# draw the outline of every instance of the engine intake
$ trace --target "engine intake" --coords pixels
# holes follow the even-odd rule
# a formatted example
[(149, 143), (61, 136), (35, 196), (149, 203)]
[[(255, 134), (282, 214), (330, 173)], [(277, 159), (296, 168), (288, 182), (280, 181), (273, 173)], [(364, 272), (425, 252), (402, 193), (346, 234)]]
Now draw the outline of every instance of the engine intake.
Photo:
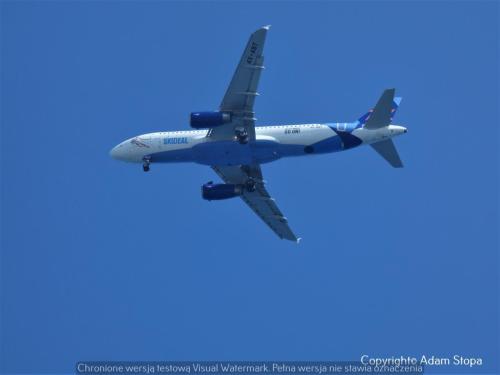
[(243, 193), (243, 189), (241, 185), (229, 184), (213, 184), (213, 182), (208, 182), (202, 186), (202, 198), (209, 201), (214, 200), (220, 200), (232, 198), (239, 196)]
[(212, 128), (231, 122), (231, 113), (227, 112), (213, 111), (208, 112), (192, 112), (190, 115), (190, 127), (197, 129), (208, 128)]

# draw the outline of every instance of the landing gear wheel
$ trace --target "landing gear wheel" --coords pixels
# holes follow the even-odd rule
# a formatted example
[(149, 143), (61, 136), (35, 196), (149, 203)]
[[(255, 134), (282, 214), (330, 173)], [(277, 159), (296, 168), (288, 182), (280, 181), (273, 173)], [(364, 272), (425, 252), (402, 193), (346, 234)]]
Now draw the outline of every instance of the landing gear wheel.
[(150, 157), (146, 157), (144, 158), (143, 159), (143, 170), (144, 172), (148, 172), (150, 169), (150, 164), (151, 162)]
[(236, 129), (235, 132), (235, 139), (241, 144), (247, 144), (248, 142), (248, 134), (246, 130), (244, 129)]
[(254, 179), (250, 178), (246, 181), (245, 186), (245, 187), (248, 192), (252, 192), (256, 190), (256, 184)]

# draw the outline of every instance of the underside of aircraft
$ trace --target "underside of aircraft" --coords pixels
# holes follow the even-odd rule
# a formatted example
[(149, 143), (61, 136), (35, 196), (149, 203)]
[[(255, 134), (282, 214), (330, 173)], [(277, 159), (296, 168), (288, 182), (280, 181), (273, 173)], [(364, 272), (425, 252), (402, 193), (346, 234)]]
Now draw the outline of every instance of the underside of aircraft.
[(257, 88), (264, 65), (263, 49), (269, 26), (264, 26), (251, 35), (218, 110), (209, 112), (192, 112), (190, 118), (191, 131), (183, 131), (150, 133), (128, 139), (112, 149), (110, 154), (115, 159), (142, 164), (144, 171), (149, 171), (151, 163), (193, 162), (210, 166), (225, 183), (208, 182), (202, 186), (202, 198), (208, 200), (218, 200), (240, 197), (280, 238), (298, 242), (300, 240), (291, 229), (287, 220), (267, 190), (260, 165), (286, 157), (310, 155), (337, 152), (368, 144), (392, 166), (396, 168), (404, 167), (391, 138), (407, 132), (406, 127), (391, 124), (402, 98), (395, 97), (395, 89), (385, 90), (374, 107), (356, 121), (347, 123), (323, 123), (262, 126), (257, 127), (254, 109), (255, 98), (259, 95)]

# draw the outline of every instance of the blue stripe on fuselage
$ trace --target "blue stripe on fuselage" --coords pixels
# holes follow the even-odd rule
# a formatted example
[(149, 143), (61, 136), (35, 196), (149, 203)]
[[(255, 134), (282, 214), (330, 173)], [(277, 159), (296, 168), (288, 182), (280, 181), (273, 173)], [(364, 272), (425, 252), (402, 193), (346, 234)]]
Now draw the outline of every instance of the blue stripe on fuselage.
[(354, 122), (352, 123), (334, 123), (326, 124), (337, 134), (340, 139), (342, 143), (342, 149), (349, 149), (358, 146), (362, 144), (362, 140), (355, 136), (350, 133), (354, 130), (362, 126), (362, 124), (358, 122)]
[(343, 149), (349, 149), (358, 146), (362, 144), (362, 140), (348, 132), (337, 131), (334, 132), (336, 132), (341, 140), (342, 141)]
[(323, 124), (329, 127), (334, 131), (336, 132), (338, 131), (351, 133), (354, 130), (360, 127), (360, 125), (359, 120), (358, 122), (342, 123), (329, 123)]
[(342, 150), (342, 142), (341, 138), (337, 135), (333, 135), (333, 136), (318, 142), (311, 145), (309, 146), (313, 148), (309, 150), (313, 154), (324, 153), (337, 152)]
[[(258, 140), (245, 145), (230, 141), (222, 141), (201, 143), (191, 147), (177, 150), (163, 151), (151, 154), (151, 160), (154, 162), (172, 162), (193, 161), (201, 164), (212, 165), (236, 165), (256, 163), (265, 163), (273, 161), (282, 157), (293, 156), (298, 156), (306, 154), (318, 154), (336, 152), (352, 148), (361, 144), (362, 140), (350, 133), (358, 127), (359, 123), (328, 123), (326, 124), (332, 131), (332, 136), (315, 143), (307, 145), (295, 144), (286, 144), (265, 140)], [(171, 142), (164, 139), (164, 143)], [(180, 141), (174, 141), (184, 143), (184, 140)]]

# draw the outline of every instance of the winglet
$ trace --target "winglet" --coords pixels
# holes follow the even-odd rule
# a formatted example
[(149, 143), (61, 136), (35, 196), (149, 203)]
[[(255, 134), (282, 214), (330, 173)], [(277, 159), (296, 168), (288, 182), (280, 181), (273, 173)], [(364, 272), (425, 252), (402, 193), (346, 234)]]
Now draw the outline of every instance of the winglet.
[(298, 239), (297, 237), (296, 243), (299, 244), (302, 239), (300, 236)]

